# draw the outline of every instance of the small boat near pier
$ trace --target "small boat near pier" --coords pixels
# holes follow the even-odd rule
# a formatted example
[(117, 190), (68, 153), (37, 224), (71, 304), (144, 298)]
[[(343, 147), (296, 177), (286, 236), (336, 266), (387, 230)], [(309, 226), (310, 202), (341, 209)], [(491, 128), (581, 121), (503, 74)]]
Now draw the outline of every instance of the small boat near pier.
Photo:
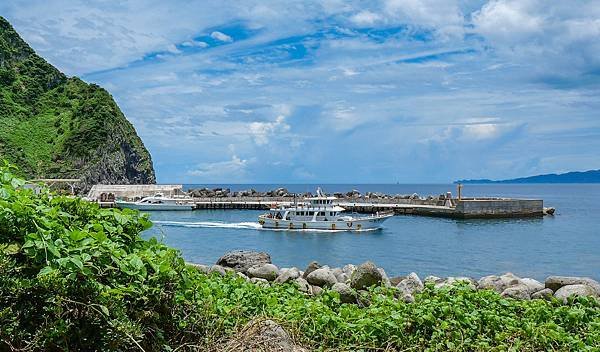
[(143, 211), (190, 211), (194, 209), (194, 205), (189, 198), (175, 198), (165, 197), (161, 192), (153, 196), (143, 198), (140, 200), (135, 202), (127, 201), (115, 201), (115, 205), (120, 208), (136, 209)]

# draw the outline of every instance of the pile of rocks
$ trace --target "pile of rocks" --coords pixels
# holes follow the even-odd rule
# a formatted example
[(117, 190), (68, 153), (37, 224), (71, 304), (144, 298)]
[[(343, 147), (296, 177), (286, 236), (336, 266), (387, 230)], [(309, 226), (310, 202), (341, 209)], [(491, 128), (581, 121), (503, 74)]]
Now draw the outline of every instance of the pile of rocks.
[(363, 292), (370, 287), (381, 285), (394, 288), (396, 292), (395, 296), (407, 302), (413, 302), (415, 294), (422, 291), (428, 282), (439, 288), (452, 285), (458, 282), (464, 282), (474, 290), (493, 289), (503, 296), (518, 299), (547, 299), (554, 296), (566, 303), (569, 296), (579, 296), (600, 297), (600, 283), (590, 278), (555, 276), (550, 276), (542, 283), (532, 278), (521, 278), (511, 273), (486, 276), (478, 280), (468, 277), (448, 277), (444, 278), (429, 276), (422, 281), (416, 273), (389, 278), (383, 269), (368, 261), (357, 266), (349, 264), (339, 268), (331, 268), (313, 261), (303, 270), (296, 268), (279, 268), (272, 263), (270, 255), (264, 252), (242, 251), (233, 251), (222, 256), (215, 265), (210, 266), (191, 264), (205, 273), (217, 273), (224, 276), (229, 272), (234, 273), (248, 281), (261, 285), (295, 283), (301, 291), (311, 295), (318, 295), (326, 288), (339, 293), (341, 301), (345, 303), (362, 303)]
[[(231, 192), (230, 188), (215, 188), (211, 189), (207, 188), (201, 188), (197, 189), (192, 189), (188, 190), (188, 194), (192, 197), (205, 198), (212, 198), (235, 197), (293, 197), (294, 193), (289, 192), (286, 188), (279, 188), (272, 190), (264, 192), (260, 192), (254, 189), (243, 190)], [(312, 196), (309, 193), (308, 196)]]
[[(205, 198), (241, 197), (292, 197), (296, 196), (301, 197), (311, 197), (315, 196), (311, 192), (301, 193), (294, 193), (289, 191), (285, 188), (279, 188), (264, 192), (260, 192), (254, 189), (243, 190), (231, 192), (230, 188), (215, 188), (211, 189), (207, 188), (200, 188), (198, 189), (192, 189), (188, 190), (188, 194), (192, 197)], [(386, 194), (379, 192), (368, 192), (363, 195), (360, 191), (355, 189), (345, 193), (338, 192), (332, 194), (336, 197), (342, 199), (388, 199), (393, 200), (406, 199), (415, 200), (424, 199), (433, 200), (444, 199), (444, 195), (434, 197), (432, 196), (424, 198), (415, 193), (408, 195), (399, 194), (393, 195)]]

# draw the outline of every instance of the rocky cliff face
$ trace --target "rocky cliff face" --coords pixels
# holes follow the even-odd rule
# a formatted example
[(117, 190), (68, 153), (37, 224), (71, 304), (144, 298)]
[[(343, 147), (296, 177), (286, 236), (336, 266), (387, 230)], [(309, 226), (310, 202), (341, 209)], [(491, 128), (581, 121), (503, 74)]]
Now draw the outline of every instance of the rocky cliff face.
[(67, 77), (39, 56), (23, 41), (12, 27), (4, 18), (0, 17), (0, 159), (5, 159), (19, 167), (24, 176), (31, 178), (82, 178), (80, 190), (84, 191), (96, 183), (121, 184), (155, 183), (155, 175), (150, 155), (132, 125), (125, 117), (109, 93), (95, 84), (88, 84), (75, 77)]

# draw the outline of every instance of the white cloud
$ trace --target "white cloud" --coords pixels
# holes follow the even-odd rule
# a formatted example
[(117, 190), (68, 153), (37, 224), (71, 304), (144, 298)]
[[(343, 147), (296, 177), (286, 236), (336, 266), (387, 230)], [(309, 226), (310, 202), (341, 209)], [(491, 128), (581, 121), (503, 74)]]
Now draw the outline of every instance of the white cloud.
[(248, 125), (249, 130), (248, 131), (257, 145), (264, 145), (268, 143), (271, 136), (286, 133), (290, 130), (290, 126), (285, 123), (285, 116), (279, 114), (273, 122), (253, 122)]
[(195, 169), (187, 171), (187, 175), (201, 178), (205, 180), (222, 180), (225, 176), (229, 179), (238, 179), (244, 176), (245, 170), (248, 164), (248, 160), (244, 159), (241, 159), (234, 154), (231, 159), (232, 160), (201, 164)]
[(230, 36), (224, 33), (217, 31), (213, 31), (210, 36), (211, 36), (211, 38), (224, 42), (232, 42), (233, 40), (234, 39)]
[(202, 41), (190, 40), (191, 41), (186, 41), (181, 44), (182, 46), (189, 47), (196, 47), (205, 48), (209, 46), (208, 43)]
[(368, 10), (364, 10), (357, 13), (350, 18), (351, 21), (356, 24), (360, 26), (370, 26), (374, 24), (379, 20), (381, 19), (381, 16), (375, 13)]

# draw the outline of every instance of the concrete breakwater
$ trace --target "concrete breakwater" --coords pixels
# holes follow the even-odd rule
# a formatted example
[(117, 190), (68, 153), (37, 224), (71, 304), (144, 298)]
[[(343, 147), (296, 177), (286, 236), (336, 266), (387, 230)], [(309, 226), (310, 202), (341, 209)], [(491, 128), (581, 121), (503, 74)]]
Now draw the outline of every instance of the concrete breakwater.
[[(458, 218), (504, 218), (537, 217), (554, 213), (554, 208), (544, 208), (542, 199), (520, 199), (485, 197), (453, 197), (451, 193), (437, 195), (421, 196), (415, 193), (390, 195), (376, 192), (368, 192), (364, 194), (356, 190), (344, 193), (331, 194), (338, 198), (335, 203), (350, 212), (369, 213), (391, 211), (397, 214), (403, 214)], [(98, 201), (103, 206), (114, 206), (114, 199), (133, 201), (159, 193), (171, 197), (177, 197), (192, 204), (194, 209), (242, 209), (265, 210), (275, 205), (289, 205), (315, 195), (309, 192), (300, 194), (291, 193), (285, 187), (265, 192), (259, 192), (253, 189), (232, 192), (226, 188), (212, 188), (192, 189), (184, 192), (181, 185), (95, 185), (86, 198)]]
[(414, 301), (414, 296), (423, 290), (428, 283), (438, 289), (460, 283), (474, 290), (493, 290), (505, 297), (522, 300), (537, 299), (557, 299), (566, 303), (571, 296), (585, 296), (600, 299), (600, 283), (590, 278), (582, 277), (548, 276), (543, 283), (531, 278), (522, 278), (510, 273), (485, 276), (477, 279), (469, 277), (444, 277), (428, 276), (422, 280), (414, 271), (404, 276), (388, 276), (383, 268), (377, 267), (373, 262), (366, 262), (359, 265), (349, 264), (342, 267), (334, 268), (313, 261), (303, 270), (295, 267), (289, 268), (279, 268), (272, 263), (270, 255), (264, 252), (242, 251), (232, 251), (221, 256), (214, 265), (190, 264), (206, 274), (235, 275), (258, 285), (273, 285), (289, 283), (295, 284), (299, 290), (309, 295), (319, 295), (325, 288), (338, 292), (343, 303), (361, 304), (361, 292), (372, 286), (384, 286), (392, 288), (395, 292), (395, 297), (409, 303)]
[[(536, 217), (554, 214), (554, 208), (544, 208), (543, 200), (533, 199), (517, 199), (482, 197), (472, 198), (453, 198), (451, 193), (422, 197), (416, 193), (391, 195), (377, 192), (368, 192), (364, 194), (356, 190), (344, 193), (337, 193), (331, 194), (338, 198), (337, 204), (352, 212), (365, 213), (371, 213), (385, 211), (392, 211), (396, 214), (406, 214), (458, 218), (487, 218)], [(193, 197), (197, 209), (267, 209), (275, 203), (291, 204), (314, 195), (310, 192), (299, 194), (295, 194), (284, 188), (280, 188), (265, 192), (259, 192), (253, 189), (233, 192), (226, 188), (217, 188), (213, 189), (204, 188), (188, 190), (189, 195)]]

